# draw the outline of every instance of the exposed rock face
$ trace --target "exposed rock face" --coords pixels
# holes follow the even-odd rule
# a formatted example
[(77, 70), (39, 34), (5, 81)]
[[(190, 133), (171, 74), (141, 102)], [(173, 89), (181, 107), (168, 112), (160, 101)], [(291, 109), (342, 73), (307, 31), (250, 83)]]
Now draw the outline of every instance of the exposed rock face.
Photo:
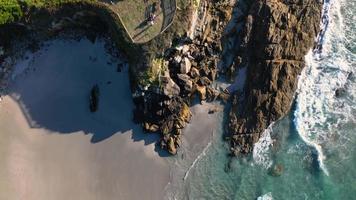
[(314, 44), (314, 39), (319, 31), (322, 3), (317, 0), (255, 0), (250, 6), (248, 10), (239, 48), (237, 57), (242, 58), (241, 63), (247, 65), (248, 69), (244, 97), (245, 97), (238, 107), (230, 113), (229, 132), (231, 135), (231, 150), (234, 155), (242, 153), (247, 153), (251, 151), (254, 143), (258, 141), (262, 132), (272, 122), (277, 120), (286, 114), (290, 109), (297, 86), (297, 79), (305, 65), (304, 56)]
[(180, 91), (180, 89), (178, 85), (170, 78), (169, 74), (165, 74), (167, 75), (161, 77), (161, 82), (163, 89), (163, 94), (171, 98), (171, 97), (179, 95)]

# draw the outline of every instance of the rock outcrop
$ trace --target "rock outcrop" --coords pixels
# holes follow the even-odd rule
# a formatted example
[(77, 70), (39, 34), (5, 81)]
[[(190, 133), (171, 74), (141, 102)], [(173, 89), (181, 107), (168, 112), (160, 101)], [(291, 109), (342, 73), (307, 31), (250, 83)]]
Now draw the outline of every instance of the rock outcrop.
[(247, 78), (244, 92), (242, 95), (242, 101), (236, 102), (230, 113), (229, 130), (231, 140), (231, 151), (233, 155), (249, 153), (253, 148), (253, 144), (258, 141), (263, 131), (273, 122), (284, 116), (290, 109), (297, 86), (298, 77), (305, 65), (304, 58), (306, 54), (314, 44), (314, 40), (319, 31), (319, 27), (322, 7), (322, 3), (317, 0), (256, 0), (250, 4), (245, 17), (245, 21), (237, 53), (237, 58), (242, 59), (233, 67), (237, 68), (241, 65), (247, 66)]
[[(136, 105), (135, 114), (135, 121), (142, 124), (144, 128), (147, 132), (158, 132), (162, 135), (159, 145), (171, 154), (176, 154), (181, 142), (181, 134), (182, 130), (190, 120), (191, 114), (189, 106), (193, 98), (196, 96), (202, 101), (212, 101), (220, 97), (220, 92), (211, 87), (211, 83), (217, 78), (217, 65), (221, 52), (220, 38), (229, 19), (232, 8), (230, 1), (226, 0), (219, 3), (208, 1), (204, 2), (207, 8), (206, 17), (196, 28), (195, 38), (191, 38), (187, 35), (174, 38), (172, 42), (172, 46), (165, 50), (164, 56), (162, 58), (167, 65), (162, 68), (166, 71), (161, 72), (160, 79), (156, 85), (142, 86), (134, 91), (134, 100)], [(226, 100), (230, 96), (221, 92), (221, 96)]]

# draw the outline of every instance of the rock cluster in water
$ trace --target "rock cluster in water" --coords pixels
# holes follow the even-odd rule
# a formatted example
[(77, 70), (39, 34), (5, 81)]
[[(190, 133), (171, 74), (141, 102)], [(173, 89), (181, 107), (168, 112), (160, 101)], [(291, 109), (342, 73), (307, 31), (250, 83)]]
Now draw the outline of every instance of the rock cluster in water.
[(229, 122), (228, 126), (229, 130), (231, 145), (231, 151), (233, 155), (245, 154), (251, 152), (253, 148), (253, 144), (258, 141), (263, 131), (273, 122), (284, 116), (290, 109), (297, 86), (298, 77), (305, 65), (304, 57), (309, 50), (314, 44), (314, 40), (319, 31), (319, 27), (322, 7), (322, 3), (316, 0), (257, 0), (249, 3), (247, 10), (244, 5), (245, 14), (242, 16), (244, 24), (239, 36), (240, 40), (237, 52), (236, 60), (238, 60), (233, 67), (247, 66), (247, 78), (243, 95), (235, 95), (235, 101), (229, 116)]

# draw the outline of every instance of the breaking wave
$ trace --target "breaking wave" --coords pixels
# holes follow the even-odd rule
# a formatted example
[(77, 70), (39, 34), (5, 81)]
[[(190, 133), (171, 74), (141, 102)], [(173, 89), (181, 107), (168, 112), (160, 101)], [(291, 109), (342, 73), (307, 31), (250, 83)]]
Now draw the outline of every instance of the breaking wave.
[(257, 198), (257, 200), (273, 200), (272, 193), (270, 192), (268, 193), (263, 195)]
[(196, 158), (186, 172), (183, 179), (184, 181), (188, 178), (190, 171), (194, 168), (196, 164), (200, 159), (206, 155), (206, 153), (211, 145), (212, 143), (213, 142), (209, 142), (208, 144), (203, 150)]
[[(353, 64), (356, 60), (352, 49), (347, 46), (351, 39), (346, 33), (349, 27), (345, 26), (344, 21), (345, 14), (342, 11), (344, 1), (331, 0), (329, 1), (324, 1), (324, 5), (321, 28), (321, 32), (317, 40), (316, 49), (309, 52), (306, 56), (306, 66), (299, 79), (296, 102), (296, 109), (294, 113), (294, 121), (297, 130), (301, 138), (309, 145), (315, 148), (318, 154), (318, 159), (320, 167), (327, 176), (329, 173), (324, 162), (327, 158), (325, 152), (326, 148), (330, 148), (338, 144), (329, 145), (332, 139), (330, 138), (343, 137), (337, 130), (340, 124), (353, 120), (355, 110), (353, 101), (354, 95), (353, 88), (348, 85), (354, 73)], [(341, 93), (345, 93), (345, 97), (340, 96)]]
[(273, 162), (270, 157), (269, 152), (269, 150), (273, 143), (273, 141), (271, 137), (272, 129), (274, 123), (273, 123), (269, 125), (269, 126), (262, 134), (258, 142), (254, 144), (253, 153), (253, 158), (255, 163), (262, 166), (267, 169), (271, 167), (273, 163)]

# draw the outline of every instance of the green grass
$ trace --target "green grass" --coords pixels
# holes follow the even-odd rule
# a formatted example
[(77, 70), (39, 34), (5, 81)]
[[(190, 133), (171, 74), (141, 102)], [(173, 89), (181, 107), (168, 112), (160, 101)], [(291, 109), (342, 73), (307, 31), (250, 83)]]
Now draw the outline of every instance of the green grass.
[(156, 36), (160, 34), (161, 29), (163, 21), (163, 13), (160, 11), (157, 12), (157, 17), (153, 26), (149, 25), (145, 23), (146, 19), (145, 13), (147, 8), (155, 2), (156, 2), (159, 8), (162, 0), (148, 0), (147, 3), (144, 3), (144, 0), (125, 0), (123, 1), (119, 1), (114, 4), (116, 5), (109, 5), (115, 12), (119, 14), (121, 19), (127, 30), (134, 42), (141, 43), (147, 42), (152, 39)]
[(22, 8), (26, 7), (28, 8), (32, 7), (43, 8), (43, 7), (50, 8), (56, 7), (61, 5), (61, 4), (73, 2), (94, 2), (97, 0), (0, 0), (0, 25), (3, 24), (14, 22), (20, 20), (21, 18), (24, 14)]
[(26, 9), (24, 8), (29, 8), (33, 7), (40, 8), (49, 8), (49, 9), (58, 7), (65, 3), (86, 2), (101, 2), (103, 3), (119, 15), (122, 21), (133, 41), (139, 43), (143, 43), (148, 41), (160, 34), (161, 28), (163, 21), (163, 15), (161, 11), (157, 11), (157, 17), (155, 21), (155, 24), (151, 26), (144, 23), (146, 19), (145, 13), (148, 6), (152, 5), (153, 2), (156, 2), (160, 8), (161, 0), (150, 0), (146, 3), (144, 3), (144, 0), (133, 0), (113, 1), (116, 2), (113, 6), (108, 0), (0, 0), (0, 25), (3, 24), (19, 21), (23, 16)]

